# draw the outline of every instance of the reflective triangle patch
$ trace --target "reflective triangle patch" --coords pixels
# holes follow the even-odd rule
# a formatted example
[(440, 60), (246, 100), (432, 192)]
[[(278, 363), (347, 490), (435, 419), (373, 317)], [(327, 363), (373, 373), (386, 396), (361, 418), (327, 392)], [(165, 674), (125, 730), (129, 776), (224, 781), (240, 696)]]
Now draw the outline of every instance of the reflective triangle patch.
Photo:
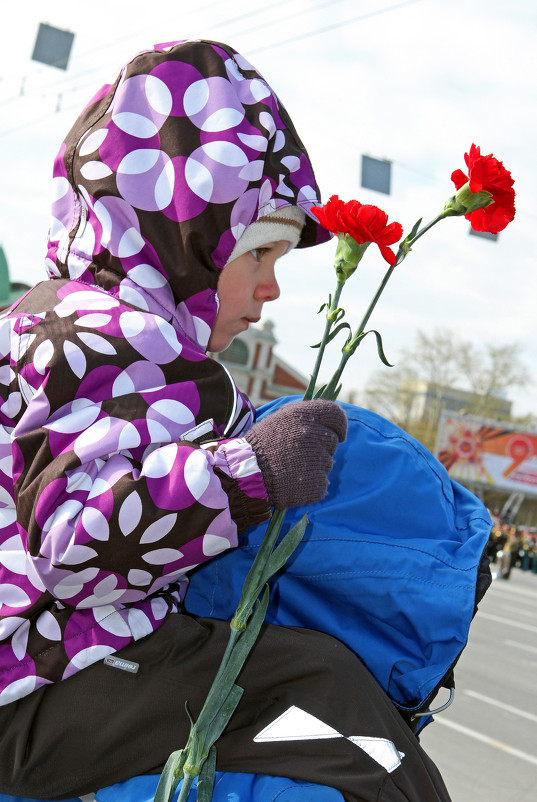
[(340, 738), (344, 737), (337, 731), (314, 716), (295, 706), (292, 706), (254, 737), (254, 742), (262, 742), (321, 739), (332, 738)]
[[(316, 717), (295, 706), (291, 706), (252, 739), (257, 743), (281, 741), (310, 740), (337, 738), (345, 738), (342, 734)], [(393, 771), (400, 766), (404, 753), (398, 751), (393, 742), (384, 738), (351, 736), (346, 739), (365, 752), (389, 773)]]
[(404, 753), (399, 752), (391, 741), (383, 738), (351, 736), (347, 739), (367, 753), (389, 773), (395, 770), (401, 764), (401, 760), (404, 756)]

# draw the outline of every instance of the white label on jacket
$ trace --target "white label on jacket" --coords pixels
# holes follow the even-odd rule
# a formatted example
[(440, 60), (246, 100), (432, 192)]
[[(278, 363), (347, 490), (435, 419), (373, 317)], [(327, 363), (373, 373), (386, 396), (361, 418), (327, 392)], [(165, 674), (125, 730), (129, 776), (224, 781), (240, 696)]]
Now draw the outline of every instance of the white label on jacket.
[(135, 662), (122, 659), (117, 657), (112, 656), (108, 656), (102, 661), (105, 665), (133, 673), (137, 673), (139, 668), (139, 664)]
[(193, 442), (197, 439), (209, 433), (214, 432), (214, 419), (209, 419), (204, 421), (181, 435), (180, 439), (188, 441)]

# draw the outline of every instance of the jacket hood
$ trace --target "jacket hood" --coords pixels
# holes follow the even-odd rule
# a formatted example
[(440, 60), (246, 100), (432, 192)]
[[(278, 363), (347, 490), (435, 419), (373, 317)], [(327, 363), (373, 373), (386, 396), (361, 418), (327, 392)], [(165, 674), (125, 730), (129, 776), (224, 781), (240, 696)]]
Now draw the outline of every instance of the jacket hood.
[(47, 255), (48, 276), (78, 279), (101, 287), (128, 304), (163, 315), (191, 341), (205, 351), (218, 308), (216, 290), (218, 275), (247, 225), (282, 207), (296, 204), (306, 212), (306, 223), (298, 247), (309, 247), (331, 237), (310, 212), (321, 201), (310, 160), (283, 105), (259, 73), (247, 60), (225, 44), (198, 40), (161, 45), (137, 55), (122, 70), (113, 86), (105, 85), (84, 110), (66, 138), (55, 161), (53, 176), (55, 191)]

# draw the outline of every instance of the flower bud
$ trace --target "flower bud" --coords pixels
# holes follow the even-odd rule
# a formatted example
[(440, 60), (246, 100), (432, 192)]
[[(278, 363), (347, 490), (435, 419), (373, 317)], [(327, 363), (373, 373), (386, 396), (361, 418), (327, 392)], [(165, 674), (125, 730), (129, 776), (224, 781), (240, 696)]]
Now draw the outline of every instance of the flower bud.
[(483, 209), (491, 205), (494, 201), (491, 193), (485, 190), (475, 193), (470, 190), (470, 182), (468, 181), (447, 201), (444, 207), (444, 213), (447, 215), (466, 215), (479, 209)]
[(352, 275), (370, 243), (359, 244), (350, 235), (338, 233), (338, 242), (335, 255), (334, 263), (338, 284), (344, 284), (348, 278)]

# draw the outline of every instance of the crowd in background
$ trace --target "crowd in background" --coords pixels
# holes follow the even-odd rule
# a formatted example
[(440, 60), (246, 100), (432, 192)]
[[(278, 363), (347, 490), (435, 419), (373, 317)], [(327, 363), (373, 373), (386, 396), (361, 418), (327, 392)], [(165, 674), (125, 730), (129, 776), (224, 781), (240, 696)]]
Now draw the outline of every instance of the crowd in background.
[(496, 565), (495, 574), (497, 578), (508, 579), (513, 568), (517, 568), (537, 574), (537, 531), (533, 528), (529, 528), (505, 523), (495, 525), (492, 529), (487, 548), (487, 553), (492, 563)]

